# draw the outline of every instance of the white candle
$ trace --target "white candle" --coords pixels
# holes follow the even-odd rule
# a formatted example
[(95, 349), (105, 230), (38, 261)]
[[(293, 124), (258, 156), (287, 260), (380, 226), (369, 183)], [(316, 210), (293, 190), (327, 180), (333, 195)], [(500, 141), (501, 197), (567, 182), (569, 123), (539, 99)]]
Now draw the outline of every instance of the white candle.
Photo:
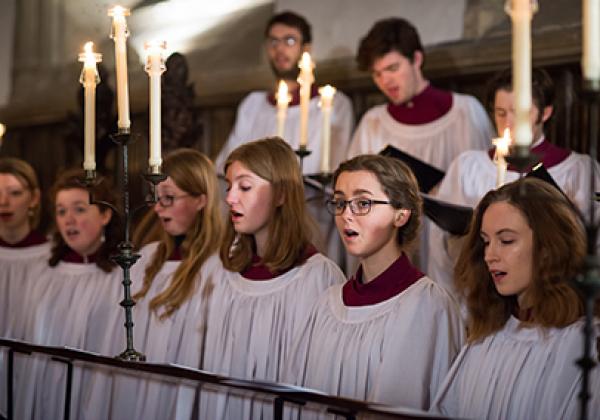
[(600, 0), (583, 0), (583, 45), (582, 68), (583, 75), (586, 80), (591, 80), (596, 81), (600, 80)]
[(149, 164), (151, 173), (160, 173), (160, 167), (162, 163), (161, 152), (161, 74), (166, 70), (163, 54), (166, 48), (166, 42), (149, 42), (145, 44), (145, 49), (147, 53), (147, 59), (145, 69), (149, 76), (150, 90), (150, 101), (149, 105), (150, 123), (149, 156)]
[(306, 149), (308, 138), (308, 125), (309, 107), (311, 90), (311, 86), (314, 81), (313, 72), (314, 65), (308, 52), (304, 52), (299, 64), (300, 72), (298, 80), (300, 87), (300, 111), (301, 115), (300, 122), (300, 149)]
[(129, 10), (120, 6), (115, 6), (108, 11), (108, 15), (113, 17), (111, 36), (115, 43), (115, 53), (118, 113), (118, 127), (120, 132), (129, 132), (130, 126), (129, 104), (128, 91), (127, 60), (126, 39), (129, 35), (126, 22), (125, 16), (129, 16)]
[(493, 140), (493, 144), (496, 146), (495, 150), (494, 161), (497, 167), (497, 180), (496, 187), (498, 188), (505, 184), (505, 177), (507, 169), (507, 163), (505, 159), (509, 152), (509, 147), (512, 143), (510, 132), (509, 128), (506, 128), (503, 133), (503, 137), (497, 138)]
[(288, 91), (288, 87), (284, 80), (280, 80), (276, 97), (277, 103), (277, 136), (283, 138), (284, 134), (285, 122), (288, 105), (292, 98)]
[(327, 85), (319, 88), (319, 93), (321, 97), (320, 106), (321, 104), (322, 120), (323, 124), (322, 129), (321, 156), (321, 163), (320, 167), (322, 173), (330, 173), (330, 159), (331, 147), (330, 143), (331, 131), (331, 125), (330, 120), (333, 103), (333, 99), (336, 89), (330, 85)]
[(93, 42), (87, 42), (84, 47), (84, 52), (79, 54), (79, 61), (84, 63), (80, 78), (80, 82), (84, 87), (84, 161), (83, 166), (84, 170), (90, 170), (92, 171), (96, 169), (95, 154), (95, 98), (96, 86), (100, 80), (96, 65), (102, 59), (100, 54), (93, 52)]
[(529, 119), (531, 106), (531, 20), (533, 11), (532, 0), (512, 0), (512, 8), (507, 10), (512, 18), (512, 55), (513, 89), (515, 101), (515, 122), (514, 135), (517, 145), (524, 146), (530, 146), (532, 142), (532, 133)]

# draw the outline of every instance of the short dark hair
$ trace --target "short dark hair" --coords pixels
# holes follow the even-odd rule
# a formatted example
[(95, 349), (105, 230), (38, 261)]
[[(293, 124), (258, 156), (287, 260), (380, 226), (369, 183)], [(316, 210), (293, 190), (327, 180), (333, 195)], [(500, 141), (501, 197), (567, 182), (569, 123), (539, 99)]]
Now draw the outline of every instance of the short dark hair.
[(302, 36), (302, 44), (307, 44), (312, 42), (312, 37), (311, 26), (305, 18), (293, 12), (289, 11), (285, 11), (275, 15), (269, 20), (265, 29), (265, 37), (268, 37), (271, 27), (276, 24), (282, 24), (288, 26), (293, 27), (299, 30)]
[(388, 156), (372, 155), (359, 155), (340, 164), (333, 176), (333, 183), (334, 187), (340, 175), (344, 172), (353, 172), (362, 170), (370, 172), (376, 177), (393, 208), (398, 209), (408, 209), (412, 211), (407, 223), (398, 230), (397, 243), (403, 247), (410, 247), (416, 239), (420, 228), (422, 211), (422, 200), (420, 195), (417, 181), (414, 174), (406, 164), (399, 160)]
[(369, 70), (376, 59), (392, 51), (397, 51), (412, 62), (415, 51), (421, 51), (423, 54), (423, 47), (418, 33), (415, 27), (408, 20), (401, 18), (388, 18), (376, 22), (364, 38), (361, 39), (356, 59), (359, 70), (364, 71)]
[[(543, 69), (534, 67), (532, 70), (532, 83), (531, 87), (532, 93), (532, 99), (540, 112), (541, 116), (545, 107), (553, 106), (555, 98), (555, 86), (549, 74)], [(512, 68), (507, 68), (497, 73), (488, 83), (487, 88), (486, 102), (489, 112), (493, 113), (496, 93), (500, 90), (505, 90), (511, 92), (513, 89), (512, 72)]]

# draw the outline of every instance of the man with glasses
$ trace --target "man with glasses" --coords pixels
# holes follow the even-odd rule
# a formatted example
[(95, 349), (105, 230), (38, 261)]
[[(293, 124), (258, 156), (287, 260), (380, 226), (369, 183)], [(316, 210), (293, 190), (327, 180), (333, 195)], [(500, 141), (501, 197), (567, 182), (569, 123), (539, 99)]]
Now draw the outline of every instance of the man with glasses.
[(401, 18), (388, 18), (377, 22), (361, 41), (356, 59), (359, 70), (371, 72), (372, 79), (380, 90), (388, 99), (388, 103), (373, 107), (365, 114), (357, 128), (350, 147), (349, 157), (369, 153), (377, 153), (390, 145), (445, 172), (450, 163), (461, 152), (472, 149), (487, 150), (491, 144), (493, 132), (489, 119), (483, 107), (474, 97), (437, 89), (423, 76), (422, 69), (425, 56), (418, 32), (410, 22)]
[[(234, 149), (244, 143), (261, 138), (275, 136), (277, 132), (277, 112), (275, 92), (279, 80), (284, 80), (292, 97), (287, 112), (283, 138), (295, 150), (299, 149), (300, 127), (299, 84), (297, 80), (299, 73), (298, 64), (303, 52), (310, 52), (312, 40), (310, 24), (302, 16), (289, 11), (272, 16), (265, 29), (265, 51), (275, 78), (272, 91), (255, 91), (246, 96), (238, 107), (235, 125), (228, 139), (216, 160), (217, 170), (222, 173), (225, 160)], [(307, 186), (306, 195), (309, 211), (318, 224), (319, 234), (314, 241), (315, 246), (340, 265), (344, 264), (345, 254), (332, 219), (323, 206), (323, 192)], [(330, 167), (333, 171), (346, 157), (354, 123), (351, 103), (347, 96), (338, 91), (334, 97), (331, 118), (331, 141)], [(321, 150), (322, 118), (317, 87), (313, 84), (309, 106), (308, 139), (307, 148), (312, 152), (303, 161), (303, 173), (307, 175), (320, 173)]]
[[(310, 24), (301, 16), (293, 12), (288, 11), (272, 16), (265, 29), (265, 51), (275, 78), (272, 91), (255, 91), (246, 96), (238, 107), (235, 125), (228, 139), (216, 160), (217, 170), (222, 173), (224, 161), (232, 150), (246, 142), (265, 137), (275, 136), (277, 132), (277, 112), (275, 91), (279, 80), (285, 81), (292, 99), (288, 107), (283, 138), (296, 150), (299, 146), (300, 125), (299, 84), (297, 80), (299, 73), (298, 64), (303, 52), (310, 52), (312, 40)], [(330, 166), (333, 170), (345, 159), (353, 127), (353, 115), (351, 102), (344, 94), (338, 91), (334, 98), (331, 119), (331, 159)], [(313, 83), (309, 111), (308, 134), (307, 147), (312, 153), (303, 160), (303, 174), (314, 174), (320, 172), (322, 120), (322, 115), (319, 105), (318, 87)]]

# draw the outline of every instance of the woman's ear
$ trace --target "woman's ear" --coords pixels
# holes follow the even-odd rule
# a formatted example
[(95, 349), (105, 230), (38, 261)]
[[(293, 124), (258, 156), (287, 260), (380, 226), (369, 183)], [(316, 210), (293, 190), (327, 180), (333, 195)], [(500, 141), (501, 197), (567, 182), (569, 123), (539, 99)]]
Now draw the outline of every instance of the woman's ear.
[(101, 224), (104, 226), (106, 226), (110, 221), (112, 217), (113, 213), (112, 209), (108, 208), (107, 207), (104, 211), (100, 211), (101, 220)]
[(205, 207), (207, 202), (207, 198), (206, 194), (202, 194), (195, 198), (196, 207), (196, 211), (200, 211), (201, 210)]
[(395, 227), (399, 227), (403, 226), (407, 223), (410, 218), (411, 214), (411, 210), (409, 209), (398, 209), (395, 211), (394, 224)]

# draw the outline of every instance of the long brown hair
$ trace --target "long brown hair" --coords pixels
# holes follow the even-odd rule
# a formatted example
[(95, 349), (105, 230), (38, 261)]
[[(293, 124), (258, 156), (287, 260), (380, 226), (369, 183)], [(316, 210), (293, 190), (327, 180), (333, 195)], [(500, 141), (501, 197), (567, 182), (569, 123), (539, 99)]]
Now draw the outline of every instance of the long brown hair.
[[(122, 228), (118, 215), (113, 213), (110, 220), (104, 229), (104, 239), (96, 255), (96, 265), (105, 272), (110, 272), (116, 265), (110, 258), (117, 248), (117, 244), (122, 240)], [(76, 189), (86, 190), (81, 181), (84, 177), (84, 171), (81, 169), (72, 169), (61, 173), (50, 190), (50, 201), (52, 204), (53, 220), (56, 221), (55, 208), (56, 199), (59, 192), (63, 190)], [(115, 198), (111, 183), (106, 177), (99, 176), (97, 181), (91, 188), (94, 200), (115, 204)], [(55, 228), (52, 236), (53, 244), (49, 261), (49, 265), (53, 267), (57, 265), (67, 253), (70, 249), (64, 240), (58, 229)], [(102, 204), (93, 204), (97, 205), (101, 213), (109, 211), (108, 207)]]
[(553, 187), (538, 179), (524, 178), (487, 193), (478, 205), (455, 268), (455, 284), (458, 291), (465, 298), (469, 314), (469, 342), (482, 339), (502, 328), (515, 308), (516, 300), (515, 296), (502, 296), (497, 292), (484, 259), (484, 243), (480, 236), (483, 216), (491, 204), (505, 201), (521, 212), (533, 232), (532, 269), (532, 281), (526, 292), (527, 302), (531, 305), (528, 324), (543, 327), (564, 327), (576, 321), (584, 312), (583, 299), (571, 282), (582, 269), (586, 250), (586, 240), (582, 224), (568, 200)]
[[(39, 196), (40, 190), (38, 179), (35, 171), (30, 164), (20, 159), (11, 157), (0, 158), (0, 173), (14, 175), (25, 188), (31, 192), (32, 196), (37, 193)], [(28, 215), (29, 225), (30, 229), (33, 230), (37, 228), (39, 224), (41, 211), (41, 197), (39, 197), (38, 204), (30, 208)]]
[[(182, 148), (174, 151), (165, 158), (162, 168), (164, 173), (171, 178), (177, 186), (191, 196), (206, 195), (206, 204), (198, 213), (194, 222), (181, 245), (181, 250), (184, 258), (173, 275), (167, 288), (150, 300), (149, 308), (157, 313), (160, 307), (164, 309), (159, 317), (167, 318), (177, 310), (193, 293), (197, 275), (203, 263), (217, 251), (222, 238), (223, 224), (219, 206), (220, 199), (215, 167), (207, 157), (198, 151), (191, 149)], [(135, 300), (144, 297), (150, 288), (155, 277), (175, 248), (174, 238), (162, 229), (160, 241), (150, 263), (145, 270), (143, 288), (134, 296)]]
[[(303, 179), (296, 156), (290, 146), (278, 136), (259, 140), (244, 144), (233, 151), (226, 160), (225, 171), (232, 163), (237, 161), (261, 178), (269, 182), (273, 188), (272, 218), (269, 225), (269, 241), (262, 262), (272, 272), (281, 272), (291, 267), (300, 260), (310, 240), (310, 233), (314, 227), (305, 206)], [(228, 270), (240, 272), (249, 267), (256, 245), (252, 234), (236, 234), (231, 222), (227, 224), (225, 239), (221, 247), (220, 255), (224, 265)]]

